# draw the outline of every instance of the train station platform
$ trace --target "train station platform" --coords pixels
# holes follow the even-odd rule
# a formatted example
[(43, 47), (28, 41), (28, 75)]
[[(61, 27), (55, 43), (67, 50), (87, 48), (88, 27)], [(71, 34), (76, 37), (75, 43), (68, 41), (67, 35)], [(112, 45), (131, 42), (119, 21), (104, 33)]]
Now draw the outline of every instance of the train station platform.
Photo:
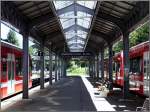
[(96, 97), (95, 98), (93, 85), (92, 85), (90, 80), (86, 77), (81, 77), (76, 76), (72, 77), (66, 77), (55, 83), (50, 87), (49, 86), (47, 82), (45, 85), (45, 89), (41, 90), (40, 90), (39, 86), (34, 88), (29, 91), (30, 95), (29, 98), (31, 99), (27, 99), (21, 100), (21, 95), (19, 96), (18, 94), (18, 98), (11, 98), (2, 102), (2, 111), (8, 111), (6, 112), (12, 111), (16, 112), (17, 111), (66, 111), (135, 111), (137, 106), (142, 106), (144, 99), (136, 96), (134, 95), (131, 100), (126, 101), (122, 101), (120, 100), (122, 97), (121, 90), (117, 89), (114, 88), (114, 92), (113, 94), (106, 97)]

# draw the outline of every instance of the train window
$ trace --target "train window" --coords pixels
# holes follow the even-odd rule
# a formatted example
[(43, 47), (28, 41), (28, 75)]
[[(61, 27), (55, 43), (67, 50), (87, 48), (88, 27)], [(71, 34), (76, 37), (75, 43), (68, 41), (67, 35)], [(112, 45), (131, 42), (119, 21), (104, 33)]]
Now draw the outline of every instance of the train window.
[(16, 58), (16, 76), (22, 76), (22, 59), (20, 58)]
[(130, 59), (130, 72), (136, 73), (140, 73), (141, 71), (141, 62), (140, 64), (141, 60), (140, 62), (140, 57), (136, 58)]
[(7, 72), (7, 64), (8, 63), (4, 62), (2, 64), (2, 78), (6, 78)]
[(116, 72), (119, 72), (120, 70), (120, 65), (121, 64), (117, 63), (116, 70)]
[(11, 77), (12, 68), (11, 67), (11, 63), (12, 62), (8, 61), (8, 80), (9, 80), (13, 79)]
[(113, 71), (116, 71), (116, 63), (113, 63)]

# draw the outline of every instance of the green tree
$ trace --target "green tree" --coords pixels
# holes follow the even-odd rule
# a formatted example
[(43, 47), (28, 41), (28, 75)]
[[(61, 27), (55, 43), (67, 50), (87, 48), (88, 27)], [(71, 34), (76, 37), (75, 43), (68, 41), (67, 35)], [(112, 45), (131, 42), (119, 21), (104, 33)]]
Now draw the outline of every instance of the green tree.
[(120, 41), (113, 47), (113, 51), (118, 52), (120, 52), (123, 48), (123, 41), (122, 40)]
[(130, 34), (130, 47), (134, 46), (142, 42), (147, 41), (148, 41), (149, 37), (149, 21), (148, 23), (144, 25), (140, 28), (134, 31)]
[(8, 42), (16, 45), (19, 46), (19, 43), (17, 39), (15, 31), (12, 30), (11, 29), (7, 35), (7, 37), (6, 41)]
[[(130, 48), (142, 42), (147, 41), (148, 41), (149, 37), (149, 22), (145, 24), (141, 27), (131, 33), (130, 32), (129, 42), (129, 46)], [(114, 45), (113, 49), (115, 52), (116, 53), (121, 51), (122, 49), (123, 51), (123, 42), (121, 39), (118, 43), (117, 41), (117, 44)]]

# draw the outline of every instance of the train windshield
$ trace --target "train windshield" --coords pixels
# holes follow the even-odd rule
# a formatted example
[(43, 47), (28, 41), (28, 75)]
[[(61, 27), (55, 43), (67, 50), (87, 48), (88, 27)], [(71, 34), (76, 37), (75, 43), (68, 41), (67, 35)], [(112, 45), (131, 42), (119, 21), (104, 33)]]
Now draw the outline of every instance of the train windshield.
[(140, 73), (141, 71), (141, 58), (139, 57), (137, 58), (130, 59), (130, 72), (135, 73)]

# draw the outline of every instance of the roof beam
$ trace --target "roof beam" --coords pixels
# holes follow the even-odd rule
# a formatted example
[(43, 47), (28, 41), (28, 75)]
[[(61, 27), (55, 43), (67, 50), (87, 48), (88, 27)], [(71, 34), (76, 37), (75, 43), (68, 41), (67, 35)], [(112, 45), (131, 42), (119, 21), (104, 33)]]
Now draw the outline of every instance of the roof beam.
[(124, 28), (123, 24), (124, 25), (123, 21), (122, 21), (119, 19), (110, 15), (103, 12), (100, 12), (98, 16), (97, 15), (97, 19), (103, 19), (104, 21), (108, 21), (113, 23), (122, 30), (124, 29)]
[(135, 5), (125, 1), (121, 1), (121, 2), (131, 6), (134, 7), (135, 7)]
[(114, 11), (120, 14), (126, 15), (127, 13), (123, 11), (119, 10), (114, 9), (116, 8), (111, 8), (111, 7), (104, 5), (102, 5), (100, 6), (111, 10), (112, 11)]
[(59, 15), (69, 12), (74, 11), (74, 6), (78, 7), (77, 8), (76, 7), (77, 11), (85, 12), (91, 15), (95, 14), (94, 13), (94, 10), (91, 9), (83, 6), (77, 3), (73, 3), (75, 4), (72, 4), (68, 6), (61, 9), (57, 10), (57, 14)]
[(139, 24), (143, 24), (145, 22), (149, 20), (149, 1), (140, 1), (142, 2), (137, 2), (135, 6), (130, 14), (131, 15), (126, 16), (128, 17), (128, 20), (125, 22), (126, 30), (130, 31), (130, 32), (137, 28), (139, 25)]
[(91, 35), (93, 35), (94, 37), (94, 35), (98, 37), (100, 37), (105, 41), (107, 42), (111, 40), (109, 39), (113, 39), (113, 37), (111, 36), (109, 36), (103, 33), (99, 32), (95, 30), (92, 30)]
[(78, 45), (82, 47), (84, 47), (84, 45), (80, 43), (73, 43), (68, 45), (69, 47), (73, 46)]
[(30, 25), (30, 27), (32, 27), (40, 25), (40, 24), (52, 21), (57, 18), (52, 15), (53, 14), (48, 13), (46, 14), (45, 14), (35, 18), (36, 19), (31, 20)]
[(53, 32), (49, 34), (48, 33), (45, 39), (45, 41), (52, 41), (54, 38), (58, 38), (63, 36), (63, 33), (62, 35), (60, 31), (55, 31), (57, 32)]
[(89, 30), (88, 29), (76, 24), (73, 25), (65, 29), (64, 28), (64, 32), (69, 32), (67, 31), (79, 29), (83, 31), (88, 32)]
[(74, 36), (74, 37), (67, 39), (67, 42), (77, 39), (78, 40), (85, 41), (85, 39), (78, 36)]
[(25, 16), (21, 13), (20, 12), (20, 11), (16, 9), (16, 8), (15, 4), (11, 1), (2, 1), (1, 4), (1, 11), (2, 9), (1, 16), (3, 21), (8, 22), (15, 26), (17, 28), (21, 30), (20, 32), (25, 32), (23, 31), (28, 29), (28, 24), (27, 26), (28, 20), (29, 19), (25, 18)]
[(115, 3), (118, 3), (116, 2), (112, 3), (111, 1), (105, 1), (105, 3), (110, 4), (113, 6), (115, 6), (127, 11), (131, 11), (132, 10), (125, 7), (119, 5)]

